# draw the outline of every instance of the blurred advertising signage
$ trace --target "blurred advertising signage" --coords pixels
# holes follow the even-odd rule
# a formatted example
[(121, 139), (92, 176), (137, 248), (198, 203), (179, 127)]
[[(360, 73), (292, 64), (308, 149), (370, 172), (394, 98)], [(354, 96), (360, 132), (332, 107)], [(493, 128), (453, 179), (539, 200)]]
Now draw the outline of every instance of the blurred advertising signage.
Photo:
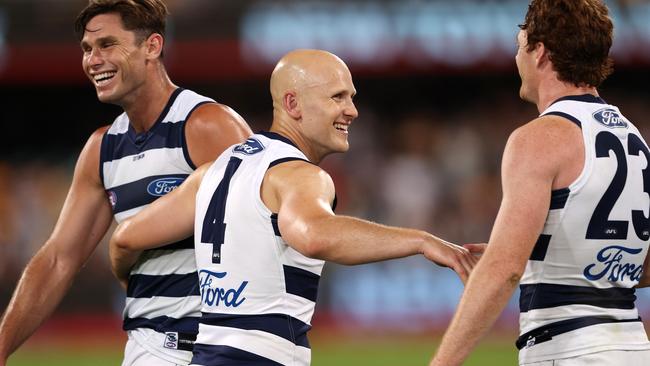
[[(252, 64), (272, 64), (287, 51), (297, 48), (319, 48), (328, 50), (356, 65), (381, 68), (398, 63), (415, 68), (435, 64), (461, 68), (475, 65), (512, 63), (516, 50), (516, 36), (527, 9), (525, 3), (519, 0), (493, 1), (368, 1), (344, 2), (316, 1), (294, 2), (265, 0), (253, 3), (240, 22), (243, 59)], [(630, 2), (626, 8), (618, 2), (608, 1), (616, 27), (613, 52), (618, 62), (650, 62), (650, 52), (647, 47), (639, 47), (640, 43), (650, 44), (650, 2), (644, 1)]]

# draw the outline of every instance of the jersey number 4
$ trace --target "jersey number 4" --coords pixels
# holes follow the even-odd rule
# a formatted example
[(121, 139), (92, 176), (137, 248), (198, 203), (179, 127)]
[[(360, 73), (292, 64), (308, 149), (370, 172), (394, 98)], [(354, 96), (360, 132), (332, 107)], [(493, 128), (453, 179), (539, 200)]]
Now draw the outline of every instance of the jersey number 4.
[[(629, 220), (613, 221), (609, 220), (609, 216), (615, 204), (622, 193), (626, 183), (628, 172), (626, 154), (622, 143), (615, 135), (609, 132), (600, 132), (596, 138), (596, 158), (608, 158), (612, 150), (617, 160), (617, 168), (613, 179), (597, 206), (592, 216), (587, 229), (586, 239), (613, 239), (618, 240), (627, 239)], [(631, 214), (633, 226), (637, 236), (644, 241), (650, 239), (650, 218), (646, 218), (642, 210), (632, 210)], [(643, 141), (636, 134), (628, 134), (628, 154), (635, 156), (644, 155), (646, 162), (650, 165), (650, 153)], [(644, 192), (650, 195), (650, 166), (642, 170)]]
[(203, 221), (201, 236), (201, 243), (208, 243), (213, 245), (212, 259), (212, 263), (221, 263), (221, 247), (224, 243), (226, 223), (224, 221), (226, 202), (229, 189), (230, 183), (232, 177), (239, 167), (242, 160), (235, 157), (231, 157), (228, 163), (223, 177), (215, 191), (211, 199)]

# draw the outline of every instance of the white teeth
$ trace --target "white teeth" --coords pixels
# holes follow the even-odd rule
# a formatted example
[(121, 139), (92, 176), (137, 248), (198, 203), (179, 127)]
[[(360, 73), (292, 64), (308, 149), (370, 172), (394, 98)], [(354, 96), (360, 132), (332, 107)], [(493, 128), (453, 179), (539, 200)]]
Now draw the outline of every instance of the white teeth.
[(334, 123), (334, 127), (338, 130), (342, 131), (347, 132), (349, 126), (347, 124), (339, 123)]
[(93, 78), (94, 80), (98, 85), (107, 83), (110, 79), (116, 75), (116, 72), (112, 71), (113, 72), (106, 72), (94, 75)]

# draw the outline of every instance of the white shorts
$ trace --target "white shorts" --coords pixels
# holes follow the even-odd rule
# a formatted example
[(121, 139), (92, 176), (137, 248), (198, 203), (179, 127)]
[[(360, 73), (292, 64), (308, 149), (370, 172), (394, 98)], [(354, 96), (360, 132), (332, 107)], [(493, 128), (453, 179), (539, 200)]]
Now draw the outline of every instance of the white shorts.
[(631, 350), (627, 351), (621, 350), (612, 350), (610, 351), (603, 351), (574, 357), (538, 362), (520, 364), (520, 366), (620, 366), (648, 366), (650, 363), (650, 350)]
[(135, 341), (133, 339), (129, 338), (126, 344), (124, 354), (124, 358), (122, 366), (182, 366), (182, 365), (165, 360), (149, 352), (142, 347)]

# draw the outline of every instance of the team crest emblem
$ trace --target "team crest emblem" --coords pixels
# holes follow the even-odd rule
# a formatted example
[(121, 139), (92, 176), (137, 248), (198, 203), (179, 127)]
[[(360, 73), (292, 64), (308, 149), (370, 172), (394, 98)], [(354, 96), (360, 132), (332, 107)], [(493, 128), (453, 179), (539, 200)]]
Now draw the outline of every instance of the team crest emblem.
[(628, 124), (625, 119), (615, 110), (611, 108), (604, 108), (593, 113), (593, 118), (598, 122), (606, 127), (611, 128), (627, 128)]
[(234, 152), (242, 153), (248, 155), (252, 155), (261, 151), (265, 149), (261, 142), (253, 138), (249, 138), (247, 141), (242, 144), (239, 145), (234, 148)]
[(177, 332), (166, 332), (165, 335), (165, 339), (164, 348), (173, 349), (178, 349), (179, 337)]

